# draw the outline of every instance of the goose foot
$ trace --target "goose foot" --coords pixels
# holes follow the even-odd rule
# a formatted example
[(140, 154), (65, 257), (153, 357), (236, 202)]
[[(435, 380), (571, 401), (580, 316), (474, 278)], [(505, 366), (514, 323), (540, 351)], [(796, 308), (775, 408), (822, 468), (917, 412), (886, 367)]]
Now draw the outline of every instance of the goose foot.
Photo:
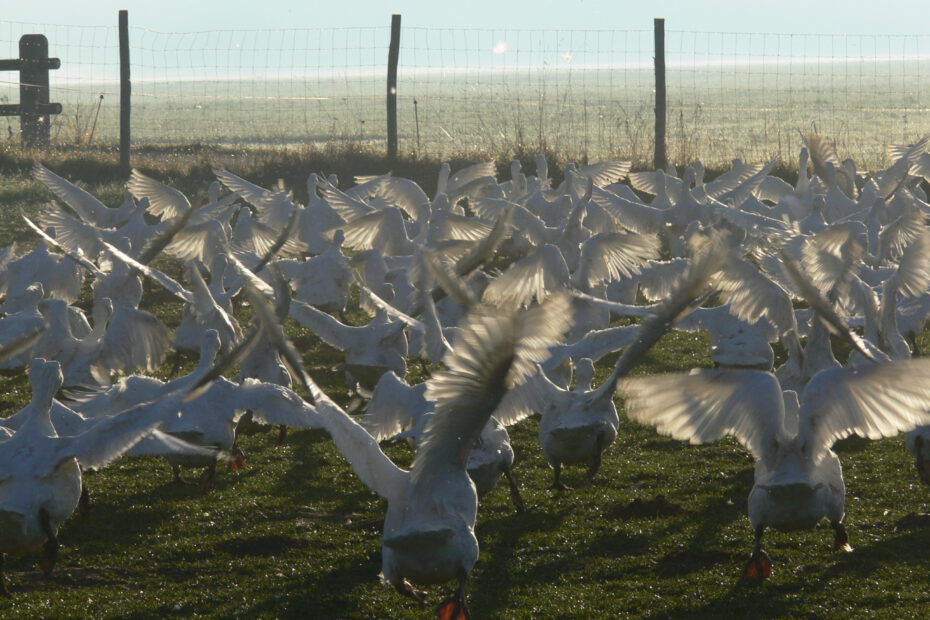
[(402, 581), (394, 585), (395, 589), (401, 594), (413, 599), (422, 604), (426, 604), (425, 593), (415, 588), (405, 578)]
[(4, 570), (5, 554), (0, 552), (0, 596), (5, 596), (9, 598), (10, 594), (6, 587), (5, 581)]
[(215, 488), (216, 472), (216, 468), (215, 463), (207, 468), (201, 476), (198, 486), (202, 492), (207, 493)]
[(276, 442), (276, 446), (281, 446), (286, 442), (287, 436), (287, 426), (283, 424), (279, 426), (279, 431), (278, 436)]
[(849, 543), (847, 533), (844, 524), (840, 522), (830, 522), (834, 530), (834, 543), (833, 547), (834, 551), (852, 552), (854, 550)]
[(438, 620), (470, 620), (470, 615), (467, 609), (466, 603), (465, 586), (465, 577), (460, 579), (456, 594), (442, 601), (437, 608), (436, 612)]
[(557, 464), (553, 466), (554, 473), (554, 477), (552, 485), (550, 485), (549, 489), (559, 491), (561, 492), (574, 490), (573, 488), (561, 482), (561, 464)]
[(503, 472), (507, 479), (508, 480), (510, 492), (512, 500), (518, 513), (524, 513), (526, 510), (520, 491), (517, 485), (510, 468), (504, 468)]
[(81, 492), (78, 504), (78, 510), (82, 518), (86, 517), (89, 511), (89, 493), (85, 487), (82, 481)]
[(231, 454), (232, 458), (229, 465), (229, 470), (234, 471), (242, 469), (247, 469), (248, 465), (243, 452), (238, 447), (234, 447)]
[(440, 604), (437, 609), (437, 618), (440, 620), (470, 620), (470, 615), (463, 601), (458, 600), (456, 597), (449, 597)]
[(749, 560), (744, 568), (743, 577), (752, 582), (759, 583), (771, 576), (773, 565), (768, 555), (761, 547), (761, 542), (765, 527), (764, 525), (760, 525), (756, 528), (755, 535), (755, 542), (753, 552)]
[(754, 582), (759, 582), (770, 577), (772, 573), (772, 563), (767, 553), (761, 549), (754, 551), (745, 567), (743, 577)]
[(39, 513), (39, 523), (47, 539), (43, 546), (43, 556), (40, 562), (40, 567), (47, 578), (50, 575), (57, 561), (57, 555), (60, 546), (56, 536), (51, 527), (49, 514), (45, 508), (40, 508)]

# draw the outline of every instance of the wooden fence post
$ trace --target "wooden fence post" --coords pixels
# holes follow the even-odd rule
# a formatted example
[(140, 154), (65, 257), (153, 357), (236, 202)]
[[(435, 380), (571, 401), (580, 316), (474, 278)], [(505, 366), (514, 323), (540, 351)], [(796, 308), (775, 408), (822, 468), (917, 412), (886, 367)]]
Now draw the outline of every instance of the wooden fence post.
[(665, 18), (654, 18), (655, 70), (655, 136), (654, 165), (655, 169), (664, 169), (667, 165), (666, 142), (666, 121), (667, 117), (666, 98), (665, 53)]
[(128, 10), (120, 10), (118, 19), (119, 29), (120, 86), (120, 166), (124, 174), (130, 174), (130, 124), (131, 94), (128, 19)]
[(48, 58), (48, 40), (43, 34), (26, 34), (19, 39), (19, 59), (4, 62), (2, 69), (19, 69), (20, 101), (18, 105), (4, 106), (3, 114), (18, 114), (20, 118), (22, 142), (27, 146), (47, 146), (50, 141), (50, 115), (61, 113), (61, 104), (50, 104), (49, 69), (57, 69), (61, 66), (59, 58)]
[(388, 158), (393, 159), (397, 157), (398, 146), (397, 123), (397, 69), (399, 53), (401, 14), (393, 14), (391, 24), (391, 35), (389, 51), (387, 81), (387, 144)]

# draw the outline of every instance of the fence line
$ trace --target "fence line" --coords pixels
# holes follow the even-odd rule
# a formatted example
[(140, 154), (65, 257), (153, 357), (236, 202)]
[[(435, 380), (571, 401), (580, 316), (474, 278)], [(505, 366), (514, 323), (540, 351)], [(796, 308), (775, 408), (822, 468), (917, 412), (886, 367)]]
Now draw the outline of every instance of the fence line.
[[(629, 158), (644, 166), (652, 165), (654, 104), (653, 30), (638, 30), (542, 30), (403, 27), (400, 45), (397, 100), (399, 152), (442, 157), (483, 150), (494, 155), (550, 149), (563, 159)], [(680, 164), (699, 157), (709, 165), (726, 164), (733, 156), (757, 162), (777, 157), (793, 162), (800, 144), (800, 133), (815, 129), (836, 142), (838, 152), (871, 169), (886, 164), (885, 145), (909, 142), (930, 131), (930, 105), (922, 100), (930, 73), (930, 36), (833, 35), (691, 32), (668, 29), (665, 36), (668, 116), (667, 159)], [(165, 34), (129, 25), (133, 89), (133, 140), (137, 143), (203, 143), (284, 145), (338, 141), (386, 144), (385, 86), (390, 28), (387, 14), (384, 27), (262, 30), (219, 30)], [(49, 39), (50, 55), (60, 57), (63, 65), (52, 77), (52, 97), (63, 104), (64, 112), (53, 119), (52, 139), (61, 142), (95, 141), (116, 144), (119, 134), (119, 66), (116, 16), (112, 28), (0, 22), (0, 57), (13, 57), (22, 33), (44, 33)], [(0, 102), (14, 102), (18, 82), (0, 79)]]

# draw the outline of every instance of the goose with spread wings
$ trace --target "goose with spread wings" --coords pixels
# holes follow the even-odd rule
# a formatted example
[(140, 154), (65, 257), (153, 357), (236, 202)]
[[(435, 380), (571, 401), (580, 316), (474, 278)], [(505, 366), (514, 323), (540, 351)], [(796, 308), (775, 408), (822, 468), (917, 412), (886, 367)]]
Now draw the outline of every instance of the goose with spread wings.
[(752, 370), (708, 370), (626, 379), (619, 388), (626, 397), (626, 412), (632, 419), (655, 426), (660, 433), (697, 444), (710, 442), (731, 434), (755, 457), (755, 481), (749, 496), (749, 518), (755, 533), (755, 547), (743, 574), (750, 579), (765, 579), (771, 574), (772, 563), (760, 544), (768, 526), (783, 531), (809, 529), (826, 517), (834, 530), (834, 548), (850, 550), (844, 522), (845, 488), (839, 458), (831, 448), (836, 441), (853, 434), (872, 439), (894, 435), (930, 421), (930, 359), (914, 359), (823, 370), (810, 380), (798, 399), (796, 392), (784, 391), (774, 373)]
[[(0, 431), (0, 594), (8, 594), (3, 581), (2, 568), (4, 554), (20, 555), (42, 550), (42, 569), (48, 574), (54, 567), (59, 546), (57, 536), (60, 525), (78, 506), (82, 489), (81, 469), (101, 468), (128, 450), (162, 424), (192, 388), (166, 395), (157, 402), (143, 404), (135, 411), (103, 418), (82, 432), (72, 436), (59, 436), (50, 414), (54, 404), (53, 397), (64, 381), (59, 362), (36, 358), (31, 362), (29, 376), (33, 391), (32, 399), (24, 411), (16, 413), (21, 425), (13, 432)], [(213, 375), (206, 375), (207, 382)]]
[[(415, 447), (420, 440), (426, 427), (435, 413), (435, 403), (426, 398), (427, 383), (410, 385), (390, 371), (383, 375), (375, 387), (366, 408), (366, 413), (361, 422), (367, 431), (379, 441), (398, 439), (406, 439)], [(466, 469), (475, 485), (479, 500), (494, 488), (502, 477), (507, 477), (512, 500), (518, 512), (524, 512), (525, 506), (512, 472), (515, 456), (506, 427), (492, 415), (484, 426), (469, 454)]]
[[(516, 385), (523, 383), (545, 357), (548, 348), (561, 338), (570, 321), (567, 296), (557, 295), (529, 310), (504, 310), (483, 305), (471, 309), (456, 338), (454, 350), (445, 357), (446, 369), (434, 375), (429, 384), (427, 398), (436, 401), (436, 411), (424, 431), (411, 471), (400, 469), (382, 452), (376, 440), (321, 391), (303, 372), (299, 374), (312, 396), (321, 422), (363, 483), (388, 502), (382, 541), (382, 578), (400, 592), (422, 602), (424, 595), (411, 584), (427, 585), (458, 581), (457, 594), (440, 604), (440, 617), (460, 619), (467, 618), (464, 584), (478, 557), (478, 542), (474, 532), (478, 502), (475, 486), (466, 472), (467, 457), (480, 432), (504, 396)], [(277, 325), (278, 339), (285, 339)], [(269, 308), (262, 315), (273, 315)]]

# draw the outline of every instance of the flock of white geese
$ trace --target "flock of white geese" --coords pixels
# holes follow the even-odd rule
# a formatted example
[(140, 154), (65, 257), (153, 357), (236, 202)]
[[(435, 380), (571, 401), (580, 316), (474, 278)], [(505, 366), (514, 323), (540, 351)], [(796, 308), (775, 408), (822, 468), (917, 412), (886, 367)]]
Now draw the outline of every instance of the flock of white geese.
[[(732, 434), (757, 460), (748, 506), (756, 543), (742, 574), (753, 581), (770, 577), (772, 562), (762, 547), (764, 529), (797, 530), (830, 520), (836, 550), (851, 550), (843, 521), (845, 488), (834, 442), (853, 434), (875, 440), (906, 431), (919, 478), (930, 484), (930, 359), (911, 356), (930, 310), (930, 204), (920, 184), (930, 179), (928, 140), (891, 149), (892, 166), (871, 174), (860, 173), (816, 134), (806, 138), (795, 186), (769, 174), (774, 166), (734, 162), (731, 169), (709, 182), (699, 162), (686, 169), (631, 173), (625, 161), (566, 167), (562, 184), (552, 183), (542, 156), (532, 177), (513, 164), (509, 181), (499, 181), (491, 161), (455, 172), (444, 164), (432, 198), (413, 181), (388, 174), (358, 178), (343, 190), (337, 180), (312, 173), (307, 180), (310, 203), (302, 206), (284, 186), (266, 189), (219, 168), (206, 204), (194, 206), (182, 192), (133, 170), (123, 204), (113, 208), (37, 163), (33, 174), (57, 196), (29, 225), (41, 241), (28, 253), (11, 246), (0, 252), (0, 356), (3, 368), (28, 371), (33, 396), (26, 408), (0, 420), (0, 593), (8, 594), (2, 575), (3, 555), (40, 552), (42, 570), (51, 571), (57, 559), (59, 525), (83, 503), (82, 470), (99, 469), (123, 454), (164, 454), (182, 484), (181, 467), (206, 467), (199, 485), (209, 490), (219, 462), (243, 463), (235, 442), (237, 425), (245, 414), (261, 424), (325, 429), (364, 484), (388, 502), (382, 540), (382, 579), (403, 594), (424, 602), (419, 586), (455, 582), (456, 590), (436, 608), (441, 618), (467, 618), (465, 582), (480, 553), (474, 531), (480, 497), (506, 476), (516, 509), (523, 509), (506, 428), (539, 413), (540, 445), (553, 471), (553, 488), (565, 490), (562, 467), (581, 463), (593, 477), (619, 429), (618, 395), (626, 415), (677, 439), (703, 444)], [(282, 326), (294, 320), (343, 353), (346, 385), (367, 402), (364, 415), (349, 415), (314, 382)], [(631, 378), (629, 372), (664, 333), (672, 329), (709, 330), (715, 368)], [(184, 306), (175, 330), (139, 304), (152, 287), (163, 287)], [(149, 375), (170, 360), (171, 349), (200, 351), (196, 370), (166, 382)], [(417, 450), (411, 470), (400, 469), (381, 451), (379, 441), (405, 437)], [(442, 365), (427, 382), (410, 386), (405, 378), (410, 355)], [(604, 355), (623, 350), (606, 382), (594, 387), (594, 364)], [(184, 275), (175, 280), (152, 264), (162, 254), (181, 259)], [(354, 291), (370, 322), (350, 326), (345, 318)], [(233, 304), (249, 304), (258, 318), (246, 331), (237, 321)], [(848, 344), (848, 360), (842, 365), (831, 347), (838, 337)], [(90, 278), (90, 316), (75, 305)], [(774, 343), (788, 354), (775, 368)], [(612, 326), (618, 317), (635, 317), (632, 325)]]

